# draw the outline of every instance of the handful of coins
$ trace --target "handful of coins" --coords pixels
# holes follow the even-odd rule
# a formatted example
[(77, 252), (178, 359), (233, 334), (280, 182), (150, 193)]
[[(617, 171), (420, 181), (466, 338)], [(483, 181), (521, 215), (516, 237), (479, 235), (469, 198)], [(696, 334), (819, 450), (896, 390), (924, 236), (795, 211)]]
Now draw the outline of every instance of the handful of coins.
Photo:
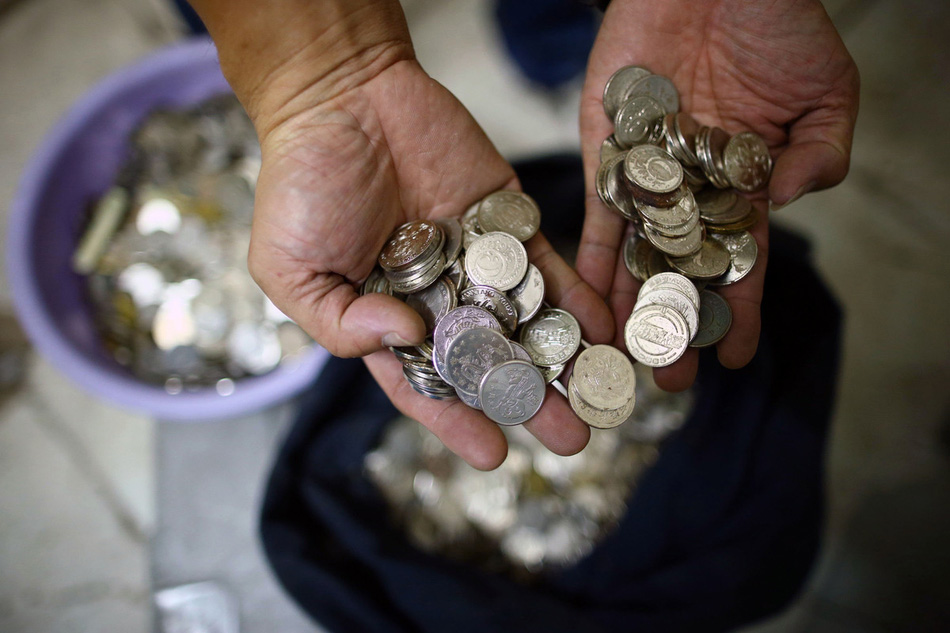
[[(581, 329), (575, 317), (563, 310), (544, 306), (544, 281), (539, 270), (529, 262), (523, 242), (534, 236), (540, 227), (540, 209), (531, 197), (514, 191), (496, 191), (475, 204), (458, 220), (450, 218), (433, 221), (419, 220), (400, 225), (381, 250), (377, 267), (363, 284), (362, 292), (383, 292), (402, 299), (422, 316), (427, 328), (427, 341), (420, 346), (391, 348), (403, 365), (403, 373), (415, 391), (436, 399), (458, 398), (502, 426), (525, 423), (541, 408), (548, 384), (555, 383), (582, 344)], [(615, 349), (600, 345), (586, 348), (577, 359), (590, 369), (582, 384), (575, 385), (573, 376), (567, 389), (556, 383), (582, 418), (591, 425), (606, 428), (621, 423), (631, 415), (635, 402), (635, 380), (631, 362)], [(607, 368), (613, 372), (606, 377), (600, 376)]]
[(688, 346), (701, 347), (713, 345), (724, 337), (733, 321), (728, 303), (705, 286), (725, 286), (740, 280), (754, 267), (758, 248), (749, 230), (757, 219), (751, 202), (735, 192), (755, 192), (768, 184), (772, 163), (766, 142), (754, 132), (742, 132), (731, 137), (719, 127), (699, 125), (689, 114), (679, 111), (679, 96), (671, 80), (634, 65), (618, 69), (606, 83), (603, 101), (606, 115), (614, 122), (615, 132), (602, 143), (596, 189), (603, 203), (631, 222), (633, 228), (623, 246), (623, 260), (633, 276), (644, 283), (624, 331), (626, 347), (635, 359), (651, 367), (667, 366), (681, 357)]

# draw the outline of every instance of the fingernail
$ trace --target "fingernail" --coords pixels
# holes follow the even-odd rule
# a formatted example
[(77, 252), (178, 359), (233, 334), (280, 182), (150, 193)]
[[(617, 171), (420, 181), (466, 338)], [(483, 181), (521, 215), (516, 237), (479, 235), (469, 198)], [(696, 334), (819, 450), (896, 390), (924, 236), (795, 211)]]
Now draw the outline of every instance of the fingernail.
[(816, 183), (815, 181), (810, 181), (798, 189), (792, 197), (788, 199), (785, 203), (779, 204), (770, 203), (769, 208), (770, 212), (774, 211), (778, 211), (792, 204), (815, 187)]
[(383, 346), (392, 347), (402, 347), (411, 346), (412, 344), (401, 336), (401, 335), (395, 332), (390, 332), (382, 336), (381, 342)]

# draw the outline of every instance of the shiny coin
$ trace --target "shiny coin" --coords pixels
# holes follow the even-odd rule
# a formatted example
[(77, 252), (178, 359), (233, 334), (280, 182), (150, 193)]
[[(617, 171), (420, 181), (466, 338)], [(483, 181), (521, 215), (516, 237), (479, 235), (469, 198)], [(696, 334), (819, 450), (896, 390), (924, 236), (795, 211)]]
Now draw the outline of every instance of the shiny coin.
[(605, 162), (611, 158), (624, 151), (613, 135), (611, 135), (604, 140), (601, 146), (599, 158), (601, 162)]
[(659, 287), (668, 286), (675, 288), (689, 299), (697, 310), (700, 306), (700, 295), (694, 284), (687, 278), (681, 274), (673, 272), (665, 272), (649, 278), (643, 285), (640, 290), (641, 295), (649, 292)]
[(501, 232), (491, 232), (483, 235), (473, 241), (466, 252), (465, 261), (466, 274), (475, 285), (488, 285), (502, 291), (510, 290), (520, 283), (527, 271), (528, 260), (526, 251), (521, 242), (511, 235)]
[(627, 406), (636, 394), (636, 378), (632, 363), (620, 350), (608, 345), (594, 345), (580, 352), (574, 364), (572, 379), (574, 386), (584, 401), (598, 409), (615, 409)]
[(466, 287), (467, 277), (464, 270), (464, 260), (462, 255), (460, 255), (451, 266), (450, 266), (444, 271), (446, 276), (454, 283), (457, 290), (460, 291)]
[(402, 225), (393, 234), (384, 246), (379, 257), (379, 262), (382, 268), (387, 271), (398, 271), (406, 269), (436, 250), (441, 250), (445, 237), (440, 227), (431, 221), (417, 220)]
[(652, 73), (644, 68), (635, 66), (625, 66), (616, 71), (607, 81), (604, 89), (603, 102), (605, 113), (612, 122), (623, 103), (628, 100), (631, 90), (638, 82)]
[(686, 320), (678, 311), (670, 307), (650, 304), (642, 307), (632, 313), (625, 326), (624, 335), (626, 346), (631, 355), (638, 361), (649, 367), (660, 367), (670, 365), (682, 356), (689, 344), (689, 332)]
[(561, 364), (548, 367), (542, 366), (537, 366), (547, 384), (551, 384), (561, 376), (566, 367), (566, 363)]
[(677, 112), (672, 120), (672, 132), (676, 139), (678, 146), (681, 150), (685, 164), (692, 167), (700, 164), (695, 152), (695, 138), (700, 126), (693, 117), (684, 112)]
[(757, 244), (753, 236), (747, 231), (741, 231), (736, 233), (720, 234), (711, 234), (710, 238), (725, 247), (730, 256), (730, 263), (726, 272), (720, 277), (710, 280), (709, 284), (720, 286), (734, 283), (745, 277), (752, 269), (756, 263), (758, 252)]
[(485, 328), (501, 333), (502, 329), (498, 321), (494, 315), (480, 307), (463, 305), (451, 310), (437, 322), (433, 335), (434, 356), (440, 361), (444, 361), (445, 354), (451, 341), (464, 331), (477, 328)]
[(525, 242), (536, 234), (540, 227), (541, 215), (537, 203), (528, 195), (520, 192), (503, 190), (495, 192), (485, 197), (480, 203), (477, 215), (479, 227), (486, 233), (493, 232), (502, 232), (511, 235), (520, 241)]
[[(687, 190), (686, 194), (672, 206), (666, 207), (657, 207), (641, 202), (636, 203), (636, 208), (643, 218), (655, 225), (674, 228), (681, 226), (688, 226), (699, 219), (698, 209), (693, 194)], [(680, 235), (690, 231), (694, 227), (690, 227)]]
[(679, 188), (683, 181), (683, 169), (677, 160), (666, 151), (658, 147), (650, 145), (640, 145), (629, 150), (624, 161), (624, 174), (632, 185), (645, 192), (653, 194), (672, 194)]
[(546, 384), (542, 375), (535, 366), (522, 360), (511, 360), (495, 366), (484, 375), (479, 386), (479, 400), (486, 417), (501, 425), (508, 426), (522, 424), (536, 414), (542, 405), (546, 390)]
[(640, 95), (629, 100), (622, 105), (614, 121), (615, 125), (614, 137), (621, 147), (631, 147), (643, 143), (654, 143), (658, 140), (661, 120), (666, 115), (666, 111), (658, 101), (650, 96)]
[(695, 253), (686, 257), (669, 257), (668, 261), (674, 269), (692, 279), (711, 280), (721, 276), (727, 271), (730, 265), (730, 253), (722, 244), (712, 239), (707, 239), (702, 244), (701, 248)]
[(632, 193), (624, 178), (623, 169), (625, 154), (619, 154), (605, 164), (604, 187), (609, 206), (620, 212), (623, 217), (631, 220), (635, 218), (637, 211)]
[(649, 75), (640, 80), (630, 88), (627, 99), (631, 99), (637, 96), (642, 95), (650, 96), (661, 104), (666, 112), (676, 112), (680, 110), (679, 95), (677, 89), (670, 79), (661, 75)]
[(706, 188), (694, 195), (701, 217), (705, 221), (716, 222), (718, 218), (727, 216), (735, 204), (739, 197), (732, 189), (726, 189)]
[(545, 288), (543, 276), (537, 267), (529, 263), (527, 271), (521, 282), (508, 292), (508, 297), (517, 311), (519, 324), (526, 322), (535, 316), (540, 309), (544, 300)]
[(515, 308), (504, 293), (490, 286), (471, 286), (460, 293), (459, 301), (462, 305), (477, 306), (491, 313), (502, 326), (502, 333), (509, 335), (518, 327), (518, 314)]
[(455, 218), (443, 218), (435, 221), (443, 231), (445, 235), (445, 242), (443, 246), (443, 254), (445, 258), (444, 270), (450, 268), (457, 260), (462, 249), (463, 232), (459, 221)]
[(661, 286), (645, 292), (641, 289), (633, 311), (650, 304), (671, 307), (678, 311), (687, 322), (688, 335), (691, 340), (698, 328), (699, 309), (694, 305), (689, 297), (675, 288), (668, 286)]
[(410, 294), (406, 298), (406, 304), (420, 314), (426, 326), (427, 335), (431, 336), (435, 329), (437, 322), (451, 310), (455, 308), (458, 302), (454, 285), (447, 277), (442, 277), (435, 283), (421, 291)]
[(625, 265), (633, 277), (639, 281), (644, 281), (649, 278), (649, 274), (647, 264), (650, 253), (653, 249), (647, 240), (638, 237), (635, 232), (630, 232), (625, 240), (622, 253)]
[(578, 322), (569, 312), (555, 308), (549, 308), (540, 311), (535, 317), (524, 325), (521, 331), (520, 342), (530, 353), (536, 365), (543, 366), (553, 366), (567, 362), (576, 352), (581, 342), (581, 330)]
[(615, 409), (599, 409), (586, 402), (578, 393), (575, 380), (572, 374), (568, 384), (568, 398), (572, 409), (579, 418), (591, 427), (602, 429), (614, 428), (629, 419), (635, 407), (636, 401), (633, 397), (626, 406)]
[(513, 358), (516, 360), (521, 360), (526, 362), (533, 363), (532, 359), (530, 355), (524, 347), (518, 343), (514, 341), (509, 341), (509, 344), (512, 350)]
[(730, 329), (732, 321), (732, 311), (727, 301), (718, 294), (704, 289), (701, 294), (701, 302), (699, 316), (699, 330), (689, 345), (698, 348), (711, 346), (720, 341)]
[(485, 373), (494, 366), (512, 359), (512, 352), (506, 338), (496, 331), (484, 328), (477, 328), (463, 331), (450, 342), (446, 351), (443, 368), (447, 376), (457, 388), (470, 394), (477, 393), (480, 382)]
[(762, 137), (752, 132), (742, 132), (730, 138), (723, 150), (722, 157), (725, 176), (729, 183), (738, 190), (745, 192), (753, 192), (762, 189), (768, 182), (772, 166), (772, 162), (768, 147)]
[(663, 235), (648, 226), (644, 226), (644, 234), (650, 242), (655, 248), (672, 257), (685, 257), (697, 252), (702, 248), (703, 240), (703, 232), (701, 223), (697, 225), (687, 236), (670, 238)]
[(472, 393), (456, 388), (457, 397), (465, 404), (469, 407), (478, 410), (482, 410), (482, 409), (479, 397), (477, 393)]

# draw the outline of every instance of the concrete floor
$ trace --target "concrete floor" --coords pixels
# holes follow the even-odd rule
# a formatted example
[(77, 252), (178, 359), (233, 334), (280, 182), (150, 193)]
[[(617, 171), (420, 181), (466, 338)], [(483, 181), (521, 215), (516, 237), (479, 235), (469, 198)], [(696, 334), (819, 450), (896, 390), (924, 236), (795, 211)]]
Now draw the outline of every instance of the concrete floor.
[[(829, 519), (824, 555), (804, 596), (786, 613), (749, 631), (936, 631), (950, 628), (950, 585), (948, 429), (950, 422), (950, 330), (945, 319), (950, 305), (950, 181), (942, 173), (950, 159), (950, 127), (945, 104), (950, 100), (950, 5), (942, 0), (874, 1), (836, 0), (825, 2), (862, 72), (862, 103), (850, 177), (837, 189), (807, 197), (773, 218), (812, 237), (818, 267), (845, 307), (847, 323), (839, 398), (828, 459)], [(244, 631), (319, 631), (282, 598), (261, 561), (252, 531), (261, 481), (291, 410), (286, 406), (264, 414), (199, 426), (168, 425), (115, 408), (84, 394), (34, 354), (23, 386), (0, 402), (0, 631), (39, 633), (79, 630), (149, 631), (153, 628), (152, 590), (193, 580), (217, 580), (239, 599)], [(0, 216), (4, 225), (22, 168), (50, 126), (94, 83), (112, 71), (179, 37), (179, 27), (163, 0), (10, 0), (0, 3)], [(525, 85), (503, 56), (483, 1), (406, 0), (407, 11), (422, 64), (461, 98), (509, 158), (576, 146), (576, 89), (550, 96)], [(4, 276), (0, 278), (0, 312), (10, 312), (11, 296)]]

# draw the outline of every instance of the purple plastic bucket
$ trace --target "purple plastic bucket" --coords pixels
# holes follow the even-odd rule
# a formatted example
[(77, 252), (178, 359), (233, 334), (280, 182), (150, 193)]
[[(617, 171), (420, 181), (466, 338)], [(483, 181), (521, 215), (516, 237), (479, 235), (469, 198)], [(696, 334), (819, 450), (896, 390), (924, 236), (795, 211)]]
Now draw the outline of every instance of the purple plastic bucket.
[(317, 345), (290, 364), (286, 362), (270, 374), (236, 381), (232, 394), (222, 397), (213, 387), (171, 396), (160, 386), (141, 382), (114, 361), (102, 345), (83, 291), (84, 279), (72, 271), (70, 261), (83, 227), (83, 212), (88, 202), (108, 189), (127, 156), (129, 133), (150, 111), (159, 106), (187, 106), (230, 89), (220, 71), (215, 49), (209, 39), (199, 39), (168, 47), (106, 78), (82, 98), (50, 132), (26, 168), (11, 209), (7, 243), (7, 268), (17, 314), (35, 346), (53, 364), (83, 388), (118, 404), (167, 419), (192, 420), (235, 416), (276, 404), (300, 392), (313, 381), (330, 355)]

